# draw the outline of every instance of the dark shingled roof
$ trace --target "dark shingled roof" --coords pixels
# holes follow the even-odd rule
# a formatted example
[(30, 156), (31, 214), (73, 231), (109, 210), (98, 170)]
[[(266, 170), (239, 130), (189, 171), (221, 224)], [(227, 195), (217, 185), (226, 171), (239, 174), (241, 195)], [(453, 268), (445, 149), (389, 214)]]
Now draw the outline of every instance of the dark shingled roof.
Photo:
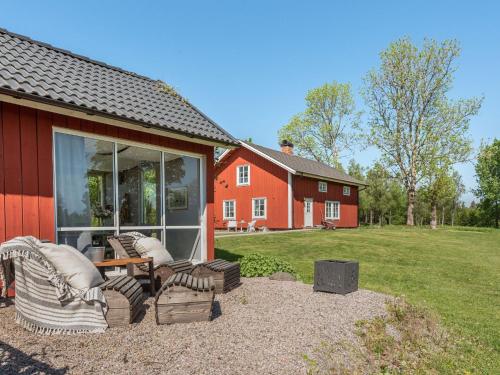
[(236, 144), (234, 138), (197, 109), (174, 92), (163, 89), (162, 83), (70, 52), (0, 29), (0, 93), (19, 96), (34, 100), (127, 121), (150, 127), (227, 144)]
[(355, 178), (337, 169), (316, 161), (294, 155), (290, 155), (283, 152), (247, 142), (241, 142), (243, 143), (275, 160), (300, 174), (304, 173), (315, 176), (319, 179), (324, 178), (331, 179), (356, 185), (366, 185), (366, 183)]

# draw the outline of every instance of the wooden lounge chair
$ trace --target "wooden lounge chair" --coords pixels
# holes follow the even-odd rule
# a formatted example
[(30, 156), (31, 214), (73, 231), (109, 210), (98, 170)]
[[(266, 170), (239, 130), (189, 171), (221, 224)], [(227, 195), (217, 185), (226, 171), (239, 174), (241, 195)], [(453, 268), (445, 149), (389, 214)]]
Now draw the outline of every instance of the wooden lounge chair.
[[(179, 272), (185, 272), (189, 273), (193, 267), (191, 260), (178, 260), (158, 265), (154, 268), (155, 289), (159, 290), (166, 280), (171, 276)], [(141, 258), (140, 254), (135, 249), (133, 245), (135, 240), (133, 237), (125, 234), (121, 234), (117, 236), (110, 236), (107, 238), (109, 243), (115, 251), (115, 254), (121, 258)], [(134, 278), (141, 279), (149, 280), (149, 266), (146, 264), (133, 264), (132, 274)]]

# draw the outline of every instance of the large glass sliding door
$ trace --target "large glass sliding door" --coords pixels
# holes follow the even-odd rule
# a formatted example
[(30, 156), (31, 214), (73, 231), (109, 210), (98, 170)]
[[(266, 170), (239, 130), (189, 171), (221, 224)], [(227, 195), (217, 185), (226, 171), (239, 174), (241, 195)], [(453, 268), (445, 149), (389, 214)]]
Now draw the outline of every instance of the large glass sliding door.
[(82, 251), (89, 246), (106, 245), (106, 235), (134, 230), (160, 239), (175, 259), (199, 259), (203, 257), (202, 223), (204, 203), (203, 199), (202, 166), (200, 158), (164, 151), (144, 145), (122, 143), (102, 137), (95, 137), (56, 131), (54, 136), (55, 176), (57, 220), (57, 242), (71, 245)]
[(119, 221), (121, 227), (161, 226), (161, 162), (162, 152), (139, 147), (118, 144), (117, 156), (118, 162), (118, 187), (119, 209)]
[(175, 259), (190, 259), (200, 253), (201, 245), (201, 206), (200, 159), (187, 156), (182, 156), (170, 153), (164, 153), (164, 160), (165, 192), (166, 201), (165, 210), (165, 220), (166, 224), (165, 241), (167, 247)]

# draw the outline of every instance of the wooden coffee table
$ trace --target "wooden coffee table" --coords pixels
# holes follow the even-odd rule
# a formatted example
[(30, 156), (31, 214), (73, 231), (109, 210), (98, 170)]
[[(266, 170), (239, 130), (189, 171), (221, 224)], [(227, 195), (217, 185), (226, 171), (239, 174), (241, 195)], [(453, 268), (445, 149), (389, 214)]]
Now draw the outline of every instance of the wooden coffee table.
[(151, 296), (155, 296), (155, 283), (154, 276), (153, 257), (148, 257), (146, 258), (131, 258), (115, 259), (105, 260), (101, 262), (94, 262), (94, 264), (99, 270), (104, 279), (104, 271), (105, 267), (114, 267), (127, 266), (127, 276), (133, 276), (133, 265), (147, 263), (149, 270), (150, 286), (150, 290)]

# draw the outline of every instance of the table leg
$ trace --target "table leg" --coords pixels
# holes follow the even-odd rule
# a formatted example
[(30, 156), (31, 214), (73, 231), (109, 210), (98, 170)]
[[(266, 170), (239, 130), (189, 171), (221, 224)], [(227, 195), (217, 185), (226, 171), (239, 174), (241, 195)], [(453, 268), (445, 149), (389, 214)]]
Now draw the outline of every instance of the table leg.
[(133, 277), (134, 275), (134, 265), (132, 263), (128, 263), (126, 266), (127, 270), (127, 276)]
[(155, 296), (155, 285), (154, 270), (153, 261), (150, 261), (149, 263), (149, 267), (150, 285), (150, 290), (151, 296)]

